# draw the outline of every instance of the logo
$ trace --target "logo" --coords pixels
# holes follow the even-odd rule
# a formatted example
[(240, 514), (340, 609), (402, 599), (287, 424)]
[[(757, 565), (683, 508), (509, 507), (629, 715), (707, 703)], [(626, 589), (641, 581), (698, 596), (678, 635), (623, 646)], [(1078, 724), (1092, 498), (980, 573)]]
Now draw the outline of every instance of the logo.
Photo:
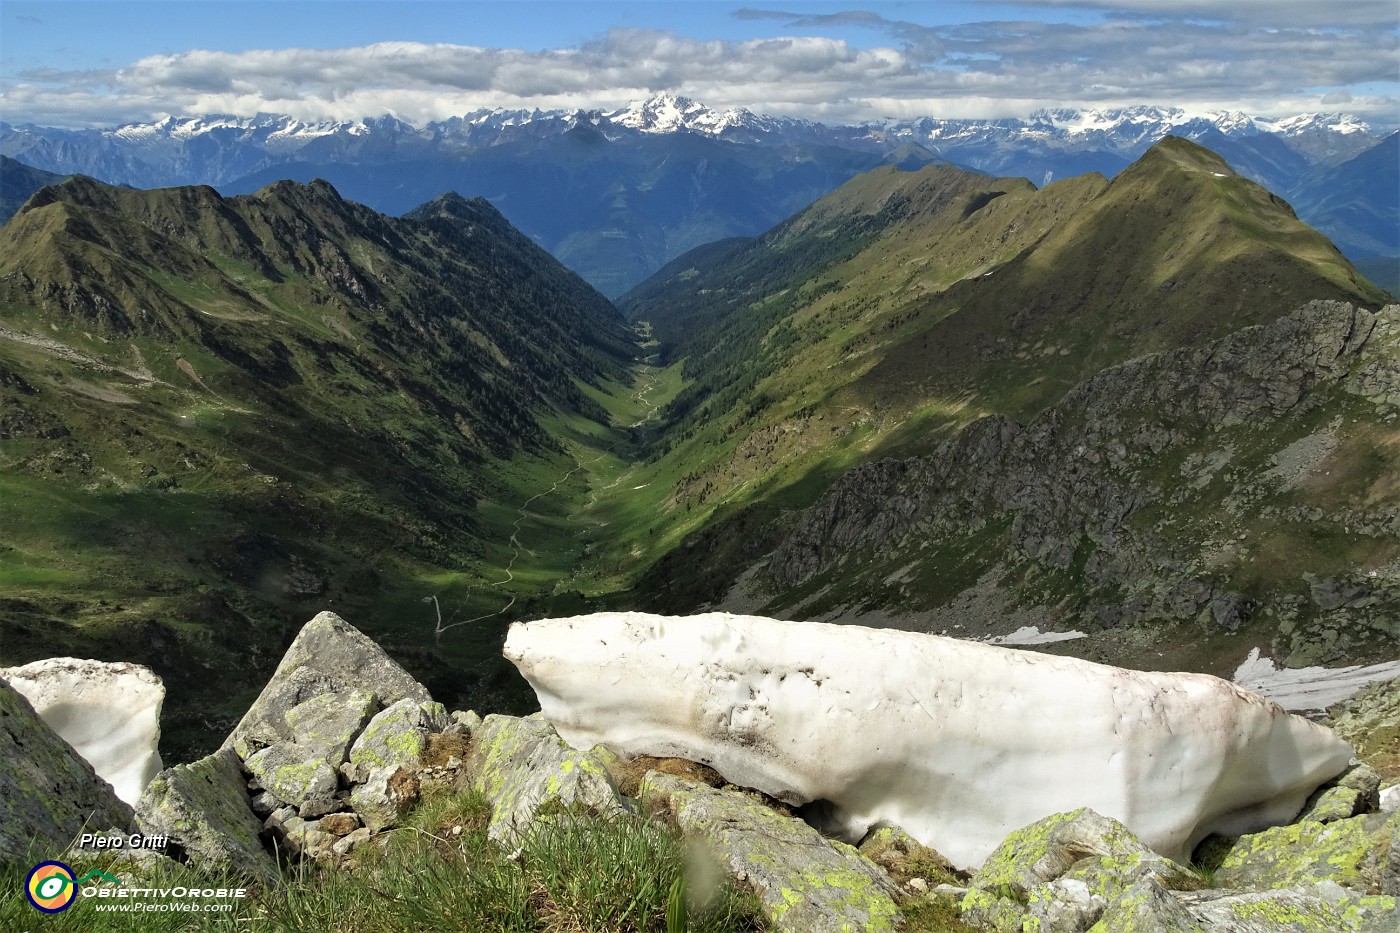
[(25, 884), (25, 894), (31, 905), (41, 912), (52, 914), (62, 912), (72, 905), (77, 893), (76, 882), (71, 869), (66, 864), (56, 861), (47, 861), (37, 864), (28, 874)]

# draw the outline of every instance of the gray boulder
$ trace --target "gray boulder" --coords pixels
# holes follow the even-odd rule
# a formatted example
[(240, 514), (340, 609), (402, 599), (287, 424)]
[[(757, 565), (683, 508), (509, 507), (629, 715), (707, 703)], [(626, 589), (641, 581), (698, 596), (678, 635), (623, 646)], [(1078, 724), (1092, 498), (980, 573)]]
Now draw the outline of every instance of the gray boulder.
[(275, 885), (279, 880), (278, 868), (259, 840), (261, 825), (251, 808), (246, 783), (237, 755), (230, 749), (224, 749), (193, 763), (164, 770), (152, 780), (141, 799), (135, 815), (142, 831), (148, 834), (165, 834), (184, 852), (191, 867), (214, 875), (230, 872)]
[(285, 723), (295, 742), (303, 751), (306, 760), (322, 760), (336, 770), (347, 759), (351, 745), (380, 708), (380, 704), (373, 693), (359, 690), (350, 693), (324, 694), (310, 699), (289, 710), (285, 716)]
[(772, 930), (796, 933), (838, 933), (855, 930), (871, 933), (895, 930), (904, 920), (895, 902), (897, 887), (881, 869), (850, 845), (825, 839), (806, 823), (773, 810), (755, 795), (736, 790), (716, 788), (678, 776), (651, 771), (644, 777), (640, 792), (643, 805), (650, 812), (667, 814), (689, 838), (699, 838), (739, 881), (754, 887)]
[(1281, 889), (1330, 882), (1361, 893), (1400, 895), (1400, 813), (1384, 813), (1359, 816), (1327, 823), (1305, 821), (1239, 837), (1224, 856), (1215, 874), (1215, 885), (1225, 888), (1256, 889)]
[(309, 700), (329, 694), (349, 697), (358, 692), (372, 694), (381, 706), (407, 699), (429, 703), (429, 692), (396, 663), (378, 645), (332, 612), (322, 612), (306, 624), (288, 649), (270, 681), (221, 747), (235, 749), (244, 760), (263, 747), (298, 739), (287, 719), (287, 714)]
[(112, 829), (135, 832), (133, 809), (117, 797), (111, 785), (97, 775), (92, 766), (38, 716), (28, 701), (4, 680), (0, 678), (0, 865), (25, 865), (60, 855), (80, 833)]
[(1128, 930), (1143, 933), (1205, 933), (1206, 929), (1179, 900), (1173, 893), (1168, 891), (1153, 878), (1143, 877), (1127, 888), (1106, 908), (1095, 925), (1089, 928), (1089, 933), (1123, 933)]
[(522, 719), (494, 714), (487, 716), (473, 737), (472, 752), (464, 766), (473, 786), (492, 802), (493, 813), (488, 829), (489, 838), (504, 845), (514, 845), (522, 833), (527, 831), (537, 812), (548, 803), (563, 806), (578, 805), (599, 813), (625, 813), (616, 785), (606, 768), (603, 753), (575, 751), (560, 739), (552, 726), (537, 714)]
[(1311, 796), (1294, 822), (1309, 821), (1327, 823), (1377, 811), (1379, 806), (1380, 775), (1367, 764), (1354, 759), (1349, 769), (1338, 778), (1321, 788)]
[(309, 804), (329, 807), (338, 787), (338, 772), (323, 760), (308, 756), (303, 748), (295, 743), (287, 742), (273, 745), (256, 752), (243, 765), (257, 778), (264, 788), (278, 799), (299, 809)]

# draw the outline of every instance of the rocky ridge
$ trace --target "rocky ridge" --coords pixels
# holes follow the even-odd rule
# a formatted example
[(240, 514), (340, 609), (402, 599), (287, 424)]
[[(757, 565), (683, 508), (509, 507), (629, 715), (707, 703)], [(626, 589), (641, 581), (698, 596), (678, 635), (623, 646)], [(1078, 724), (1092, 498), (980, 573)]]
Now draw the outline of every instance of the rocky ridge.
[[(988, 575), (1021, 604), (1040, 604), (1059, 626), (1097, 630), (1149, 622), (1197, 622), (1231, 632), (1259, 618), (1274, 623), (1274, 654), (1291, 663), (1353, 663), (1367, 653), (1394, 657), (1400, 634), (1387, 607), (1400, 597), (1400, 575), (1393, 546), (1400, 534), (1400, 506), (1385, 490), (1385, 446), (1400, 404), (1400, 305), (1374, 313), (1339, 302), (1314, 302), (1275, 322), (1245, 329), (1199, 348), (1150, 355), (1104, 371), (1071, 390), (1062, 401), (1025, 424), (998, 415), (979, 420), (924, 458), (876, 461), (852, 470), (799, 519), (770, 557), (767, 570), (777, 590), (829, 610), (842, 597), (828, 593), (834, 583), (876, 605), (899, 606), (905, 582), (921, 573), (942, 548), (959, 541), (983, 563), (960, 571), (969, 584)], [(1332, 541), (1290, 579), (1283, 541)]]
[[(325, 612), (304, 627), (255, 709), (220, 751), (198, 762), (165, 770), (149, 786), (136, 813), (142, 832), (169, 834), (167, 853), (122, 862), (119, 870), (139, 872), (173, 857), (199, 873), (240, 875), (262, 888), (276, 887), (296, 862), (318, 863), (324, 871), (373, 872), (373, 862), (350, 857), (360, 847), (382, 848), (420, 799), (472, 787), (492, 803), (491, 837), (509, 849), (532, 834), (551, 831), (568, 812), (605, 811), (622, 820), (662, 819), (712, 853), (732, 882), (756, 891), (767, 929), (799, 931), (915, 929), (912, 919), (933, 902), (945, 905), (970, 926), (990, 930), (1114, 931), (1140, 928), (1248, 933), (1309, 929), (1376, 931), (1393, 929), (1400, 890), (1400, 814), (1375, 811), (1376, 774), (1359, 763), (1331, 787), (1322, 789), (1297, 823), (1236, 839), (1213, 837), (1197, 850), (1195, 870), (1152, 853), (1121, 825), (1087, 810), (1056, 814), (1013, 832), (975, 875), (962, 874), (893, 827), (876, 828), (858, 848), (825, 839), (780, 803), (726, 783), (702, 770), (650, 760), (623, 762), (605, 748), (571, 750), (539, 715), (522, 718), (446, 712), (342, 619)], [(44, 747), (77, 757), (18, 700), (4, 705), (6, 730), (23, 719), (25, 755), (0, 755), (0, 778), (8, 780)], [(21, 826), (39, 845), (56, 845), (75, 830), (54, 813), (50, 824)], [(84, 801), (89, 822), (128, 831), (126, 817), (66, 791), (61, 796)], [(7, 820), (0, 852), (6, 862), (24, 862)], [(3, 800), (54, 801), (22, 785)], [(639, 784), (627, 774), (638, 764), (648, 769)], [(1400, 696), (1400, 680), (1382, 688)], [(19, 696), (0, 683), (0, 698)], [(268, 767), (273, 749), (284, 761)], [(105, 786), (88, 771), (88, 786)]]

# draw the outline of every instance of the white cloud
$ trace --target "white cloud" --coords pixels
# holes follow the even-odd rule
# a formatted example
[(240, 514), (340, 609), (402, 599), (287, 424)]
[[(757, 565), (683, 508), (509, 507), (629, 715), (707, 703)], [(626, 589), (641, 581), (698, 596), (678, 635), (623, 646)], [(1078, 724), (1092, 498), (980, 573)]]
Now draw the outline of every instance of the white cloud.
[[(715, 107), (737, 106), (830, 121), (855, 121), (887, 115), (1017, 116), (1039, 107), (1157, 103), (1201, 110), (1220, 107), (1273, 116), (1340, 105), (1387, 127), (1400, 122), (1400, 51), (1394, 29), (1372, 28), (1387, 5), (1395, 20), (1394, 2), (1222, 4), (1215, 0), (1019, 0), (1023, 9), (1073, 6), (1115, 14), (1093, 24), (1025, 20), (926, 27), (859, 10), (820, 16), (758, 10), (740, 11), (739, 19), (779, 18), (795, 33), (780, 39), (700, 40), (656, 30), (616, 29), (575, 48), (539, 51), (411, 42), (386, 42), (346, 49), (273, 49), (233, 52), (199, 50), (147, 57), (112, 72), (27, 72), (0, 84), (6, 119), (72, 126), (154, 119), (166, 114), (279, 112), (305, 119), (353, 118), (389, 113), (417, 124), (486, 107), (607, 107), (664, 90), (686, 94)], [(884, 31), (890, 41), (883, 47), (859, 48), (834, 34), (851, 23)], [(1326, 21), (1339, 28), (1319, 28), (1328, 9), (1338, 14)]]

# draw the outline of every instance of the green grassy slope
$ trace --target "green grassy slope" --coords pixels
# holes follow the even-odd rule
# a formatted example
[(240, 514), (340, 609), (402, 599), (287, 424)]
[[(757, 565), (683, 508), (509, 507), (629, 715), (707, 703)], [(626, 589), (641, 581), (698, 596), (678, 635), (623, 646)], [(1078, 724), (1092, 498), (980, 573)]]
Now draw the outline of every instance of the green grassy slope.
[[(679, 609), (717, 598), (790, 517), (850, 466), (881, 455), (923, 454), (976, 418), (994, 413), (1029, 418), (1093, 373), (1142, 353), (1189, 346), (1277, 316), (1312, 298), (1340, 298), (1377, 308), (1386, 296), (1355, 272), (1329, 242), (1297, 220), (1285, 203), (1235, 173), (1213, 153), (1185, 140), (1167, 139), (1110, 182), (1092, 174), (1036, 189), (1024, 180), (992, 179), (942, 167), (907, 173), (883, 169), (861, 176), (759, 239), (726, 243), (681, 259), (622, 300), (625, 313), (652, 321), (670, 359), (682, 360), (688, 383), (667, 412), (667, 430), (647, 476), (670, 492), (655, 494), (657, 508), (672, 518), (668, 545), (708, 526), (714, 530), (657, 564), (642, 590), (661, 605)], [(678, 565), (712, 569), (682, 575)]]
[[(0, 550), (0, 665), (63, 654), (147, 662), (165, 677), (172, 693), (166, 743), (176, 757), (227, 730), (218, 720), (238, 716), (298, 625), (324, 607), (355, 618), (447, 696), (490, 695), (518, 687), (496, 656), (502, 631), (498, 580), (521, 504), (576, 465), (558, 422), (606, 434), (606, 403), (629, 394), (634, 338), (611, 304), (512, 229), (488, 204), (446, 197), (396, 221), (340, 199), (328, 185), (279, 184), (255, 195), (224, 200), (210, 189), (120, 190), (75, 178), (40, 192), (0, 232), (0, 491), (6, 515)], [(449, 618), (492, 617), (434, 639), (434, 610), (421, 600), (437, 592)]]

